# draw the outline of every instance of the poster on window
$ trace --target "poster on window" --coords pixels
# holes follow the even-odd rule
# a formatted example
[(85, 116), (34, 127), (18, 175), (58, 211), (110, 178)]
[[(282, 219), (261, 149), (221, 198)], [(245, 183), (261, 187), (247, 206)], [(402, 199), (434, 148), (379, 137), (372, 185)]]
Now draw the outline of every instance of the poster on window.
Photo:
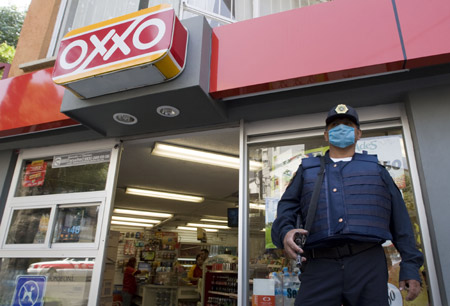
[(47, 167), (47, 163), (43, 160), (36, 160), (27, 165), (25, 169), (25, 174), (22, 182), (22, 186), (25, 187), (32, 187), (41, 186), (44, 184), (46, 171)]
[(265, 248), (268, 249), (272, 249), (277, 247), (273, 244), (271, 237), (271, 231), (272, 225), (276, 217), (277, 207), (279, 199), (280, 198), (266, 198), (265, 200), (266, 204), (265, 223)]

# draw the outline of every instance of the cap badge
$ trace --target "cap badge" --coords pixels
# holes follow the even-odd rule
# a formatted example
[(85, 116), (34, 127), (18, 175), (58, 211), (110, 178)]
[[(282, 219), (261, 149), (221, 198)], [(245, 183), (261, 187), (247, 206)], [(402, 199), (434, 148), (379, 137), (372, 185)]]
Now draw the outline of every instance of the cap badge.
[(344, 104), (339, 104), (335, 109), (336, 113), (339, 114), (344, 114), (348, 112), (348, 109), (346, 105)]

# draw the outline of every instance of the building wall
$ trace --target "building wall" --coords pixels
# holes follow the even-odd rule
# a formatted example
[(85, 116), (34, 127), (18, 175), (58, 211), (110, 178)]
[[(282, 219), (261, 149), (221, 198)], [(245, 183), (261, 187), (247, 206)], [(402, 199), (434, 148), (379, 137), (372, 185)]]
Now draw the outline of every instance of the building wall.
[(44, 63), (24, 70), (18, 67), (23, 64), (39, 60), (42, 60), (46, 58), (52, 35), (61, 0), (32, 0), (30, 5), (22, 28), (15, 55), (9, 75), (9, 77), (14, 77), (33, 70), (45, 68), (53, 66), (54, 62)]
[(438, 277), (440, 282), (442, 305), (448, 305), (450, 296), (450, 262), (447, 257), (450, 252), (450, 241), (448, 237), (450, 214), (450, 189), (448, 185), (450, 162), (450, 151), (449, 140), (450, 122), (449, 118), (450, 110), (450, 88), (446, 86), (411, 93), (407, 105), (408, 113), (413, 131), (413, 138), (419, 173), (421, 178), (422, 189), (429, 225)]

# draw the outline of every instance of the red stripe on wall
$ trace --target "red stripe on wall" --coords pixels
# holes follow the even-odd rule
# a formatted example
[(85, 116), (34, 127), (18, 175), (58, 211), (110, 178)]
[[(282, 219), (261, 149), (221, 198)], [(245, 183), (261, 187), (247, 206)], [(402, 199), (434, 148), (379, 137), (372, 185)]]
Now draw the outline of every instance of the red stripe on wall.
[(41, 70), (0, 81), (0, 137), (8, 136), (70, 126), (79, 124), (78, 123), (61, 113), (60, 109), (64, 92), (64, 88), (53, 83), (52, 78), (52, 68)]
[(405, 46), (407, 61), (406, 68), (414, 68), (441, 64), (450, 62), (450, 1), (446, 0), (429, 0), (425, 1), (417, 0), (395, 0), (396, 4), (403, 38)]
[(330, 2), (297, 9), (220, 27), (213, 29), (210, 93), (214, 98), (222, 98), (232, 95), (316, 83), (397, 70), (402, 68), (403, 56), (391, 0), (368, 0), (364, 1), (348, 0), (338, 0)]

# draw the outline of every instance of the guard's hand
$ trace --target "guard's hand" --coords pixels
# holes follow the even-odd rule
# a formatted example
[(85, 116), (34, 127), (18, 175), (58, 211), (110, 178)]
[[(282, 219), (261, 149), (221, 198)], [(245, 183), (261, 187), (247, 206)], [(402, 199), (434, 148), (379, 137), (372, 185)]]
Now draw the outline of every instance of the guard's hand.
[(400, 281), (399, 284), (399, 290), (402, 291), (406, 289), (407, 291), (406, 301), (411, 301), (413, 300), (419, 295), (421, 288), (420, 282), (416, 280), (412, 279), (413, 280)]
[(298, 233), (302, 235), (306, 235), (308, 233), (306, 230), (302, 229), (291, 229), (285, 236), (283, 241), (284, 247), (284, 249), (288, 257), (292, 259), (296, 259), (297, 258), (297, 254), (302, 254), (303, 250), (294, 242), (294, 237), (296, 233)]

